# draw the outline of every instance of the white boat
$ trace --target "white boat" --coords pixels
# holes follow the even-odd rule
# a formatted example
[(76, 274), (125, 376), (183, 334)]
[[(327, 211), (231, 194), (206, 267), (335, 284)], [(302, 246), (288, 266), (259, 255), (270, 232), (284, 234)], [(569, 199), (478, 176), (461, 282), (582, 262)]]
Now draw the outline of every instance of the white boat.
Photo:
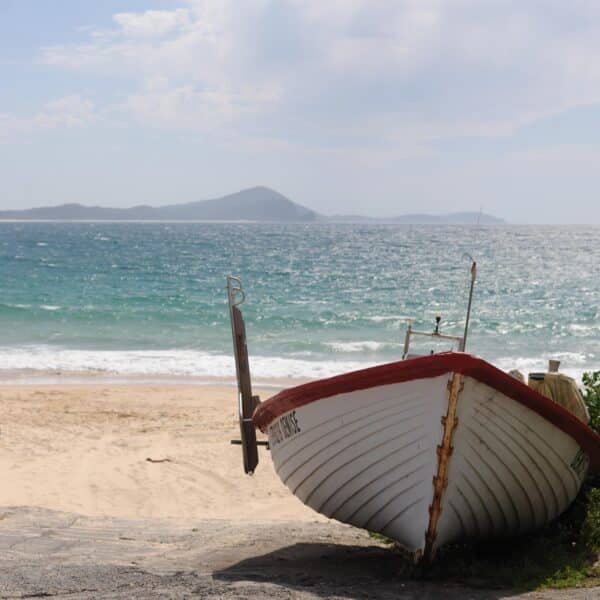
[[(417, 560), (430, 561), (441, 546), (462, 539), (515, 535), (538, 528), (562, 513), (575, 498), (589, 469), (600, 470), (600, 437), (572, 412), (480, 358), (461, 352), (445, 352), (402, 360), (286, 389), (262, 403), (252, 396), (241, 315), (238, 305), (243, 298), (238, 279), (229, 279), (228, 284), (240, 388), (240, 420), (246, 473), (253, 472), (258, 462), (255, 427), (267, 434), (272, 459), (280, 479), (301, 501), (325, 516), (391, 537)], [(456, 339), (463, 350), (466, 339), (440, 335), (439, 322), (431, 336)], [(420, 334), (409, 327), (404, 354), (409, 357), (410, 335)]]

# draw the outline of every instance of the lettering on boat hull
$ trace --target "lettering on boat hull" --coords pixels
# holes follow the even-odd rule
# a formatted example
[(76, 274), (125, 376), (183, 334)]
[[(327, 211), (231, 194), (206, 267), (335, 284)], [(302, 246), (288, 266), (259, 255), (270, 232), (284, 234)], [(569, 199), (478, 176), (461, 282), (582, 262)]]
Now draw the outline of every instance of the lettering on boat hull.
[(269, 441), (270, 445), (274, 447), (284, 441), (293, 437), (301, 432), (296, 410), (294, 410), (289, 413), (283, 415), (271, 424), (268, 429)]

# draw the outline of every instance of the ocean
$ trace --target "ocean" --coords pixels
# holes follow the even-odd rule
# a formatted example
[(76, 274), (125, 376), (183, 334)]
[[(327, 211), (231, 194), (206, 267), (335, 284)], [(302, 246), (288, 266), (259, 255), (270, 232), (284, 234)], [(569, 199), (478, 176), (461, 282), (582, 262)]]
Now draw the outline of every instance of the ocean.
[[(508, 226), (494, 227), (321, 224), (145, 223), (70, 223), (0, 222), (0, 378), (6, 380), (61, 376), (149, 379), (192, 377), (198, 380), (232, 381), (234, 372), (225, 285), (226, 274), (242, 278), (247, 298), (243, 308), (246, 317), (251, 370), (255, 381), (267, 383), (276, 378), (315, 378), (401, 358), (407, 317), (414, 319), (414, 328), (432, 330), (439, 313), (444, 333), (462, 335), (466, 310), (470, 265), (466, 252), (479, 263), (467, 349), (504, 369), (545, 370), (549, 357), (562, 360), (561, 370), (579, 378), (583, 371), (600, 370), (600, 227)], [(447, 343), (420, 343), (422, 351), (450, 349)]]

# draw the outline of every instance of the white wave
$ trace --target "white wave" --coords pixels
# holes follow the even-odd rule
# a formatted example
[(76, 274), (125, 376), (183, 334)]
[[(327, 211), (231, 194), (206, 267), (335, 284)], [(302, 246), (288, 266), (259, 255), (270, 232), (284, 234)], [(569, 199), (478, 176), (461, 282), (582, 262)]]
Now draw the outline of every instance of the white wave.
[(332, 349), (337, 352), (354, 353), (369, 351), (375, 351), (387, 348), (397, 347), (402, 344), (387, 343), (374, 341), (355, 341), (353, 342), (325, 342), (323, 345)]
[(387, 315), (389, 316), (381, 315), (373, 315), (375, 316), (368, 317), (367, 320), (378, 323), (378, 322), (393, 321), (405, 321), (409, 319), (409, 317), (405, 315)]
[(16, 304), (8, 303), (4, 303), (0, 305), (6, 308), (8, 308), (15, 309), (13, 308), (20, 309), (26, 309), (31, 308), (31, 305), (27, 304), (22, 304), (18, 303)]
[(600, 327), (596, 325), (588, 325), (574, 324), (570, 324), (568, 328), (575, 334), (592, 334), (596, 333), (596, 334), (600, 331)]
[(49, 245), (45, 242), (37, 242), (36, 245), (40, 247), (44, 247)]
[[(234, 380), (235, 374), (234, 360), (231, 355), (212, 354), (194, 350), (134, 350), (112, 351), (63, 349), (49, 346), (0, 347), (0, 364), (4, 373), (20, 371), (57, 374), (62, 373), (82, 373), (115, 376), (148, 376), (193, 377)], [(374, 363), (351, 361), (317, 361), (267, 356), (250, 356), (250, 365), (253, 378), (258, 381), (276, 379), (317, 379), (370, 366)]]
[(588, 356), (585, 354), (574, 352), (556, 352), (552, 353), (546, 352), (542, 354), (542, 358), (547, 360), (552, 359), (556, 359), (564, 362), (570, 364), (575, 364), (582, 365), (588, 363)]
[(48, 311), (56, 311), (61, 309), (63, 307), (56, 305), (40, 305), (40, 309)]
[(590, 358), (585, 355), (577, 353), (561, 352), (557, 353), (544, 353), (537, 357), (501, 357), (492, 361), (499, 368), (506, 371), (517, 369), (523, 372), (526, 378), (530, 372), (548, 372), (548, 359), (556, 359), (561, 361), (560, 372), (573, 377), (575, 380), (580, 381), (583, 373), (600, 369), (600, 365), (590, 366)]
[[(30, 374), (34, 376), (86, 376), (119, 377), (154, 380), (162, 378), (191, 378), (234, 382), (235, 368), (232, 355), (213, 354), (196, 350), (91, 350), (59, 348), (52, 346), (23, 346), (19, 347), (0, 347), (0, 380), (12, 380), (17, 373), (20, 380)], [(250, 355), (250, 366), (253, 379), (256, 383), (267, 383), (273, 380), (297, 379), (302, 380), (323, 378), (372, 366), (379, 361), (323, 360), (308, 360), (303, 358)], [(501, 357), (491, 361), (505, 371), (518, 367), (524, 374), (547, 371), (547, 358), (558, 358), (563, 361), (560, 371), (580, 381), (584, 371), (600, 370), (600, 365), (590, 366), (590, 357), (575, 353), (558, 353), (537, 358), (527, 357)]]

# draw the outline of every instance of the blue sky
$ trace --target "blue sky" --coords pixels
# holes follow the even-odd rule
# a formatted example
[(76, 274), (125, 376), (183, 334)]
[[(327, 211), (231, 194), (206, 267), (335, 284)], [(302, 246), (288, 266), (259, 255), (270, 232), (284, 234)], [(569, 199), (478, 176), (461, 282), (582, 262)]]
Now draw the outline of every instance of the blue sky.
[(600, 2), (437, 0), (176, 0), (104, 0), (95, 3), (76, 0), (0, 0), (0, 207), (4, 209), (73, 202), (117, 206), (176, 203), (213, 197), (255, 185), (268, 185), (307, 206), (325, 213), (359, 213), (375, 215), (483, 209), (513, 222), (600, 223)]

